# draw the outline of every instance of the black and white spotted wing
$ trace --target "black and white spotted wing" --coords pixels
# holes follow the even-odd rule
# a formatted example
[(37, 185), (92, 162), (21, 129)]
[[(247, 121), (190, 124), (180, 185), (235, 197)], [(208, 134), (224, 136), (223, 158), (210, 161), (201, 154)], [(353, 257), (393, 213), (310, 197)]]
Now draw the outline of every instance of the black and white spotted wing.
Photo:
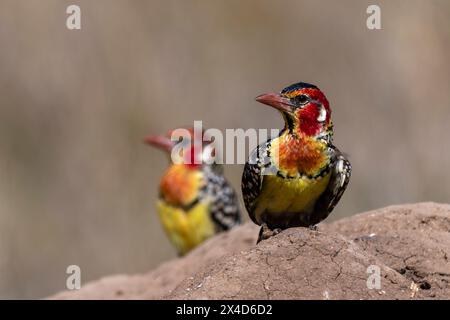
[(246, 164), (245, 163), (242, 179), (241, 186), (244, 203), (247, 211), (250, 217), (254, 223), (258, 224), (255, 218), (254, 213), (257, 198), (259, 197), (261, 191), (263, 178), (262, 171), (271, 165), (271, 161), (269, 152), (272, 139), (269, 139), (268, 141), (260, 145), (252, 151)]
[(348, 160), (336, 147), (332, 146), (332, 171), (329, 183), (327, 188), (317, 201), (310, 218), (311, 225), (314, 225), (328, 217), (328, 216), (337, 204), (341, 198), (348, 185), (351, 175), (351, 165)]
[(203, 191), (205, 196), (213, 200), (210, 206), (210, 211), (211, 217), (215, 224), (218, 231), (228, 230), (242, 222), (239, 206), (239, 202), (235, 192), (223, 175), (216, 170), (209, 166), (205, 166), (204, 171), (206, 181), (205, 188)]

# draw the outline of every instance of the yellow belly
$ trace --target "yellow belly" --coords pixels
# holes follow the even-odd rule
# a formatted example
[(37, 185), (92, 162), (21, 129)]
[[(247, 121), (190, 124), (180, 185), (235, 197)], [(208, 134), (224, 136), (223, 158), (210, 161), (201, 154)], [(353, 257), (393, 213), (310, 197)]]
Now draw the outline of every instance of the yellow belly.
[(173, 245), (175, 246), (179, 254), (183, 255), (200, 244), (208, 238), (215, 234), (215, 228), (209, 214), (209, 203), (204, 202), (200, 202), (188, 211), (184, 211), (183, 209), (169, 205), (160, 199), (157, 204), (157, 208), (160, 219), (165, 231)]
[(315, 179), (302, 178), (296, 179), (287, 179), (274, 175), (264, 175), (262, 189), (256, 206), (255, 217), (257, 222), (261, 224), (261, 214), (266, 213), (272, 215), (279, 215), (283, 213), (308, 213), (312, 210), (315, 203), (322, 193), (326, 190), (331, 175), (330, 173), (323, 177)]

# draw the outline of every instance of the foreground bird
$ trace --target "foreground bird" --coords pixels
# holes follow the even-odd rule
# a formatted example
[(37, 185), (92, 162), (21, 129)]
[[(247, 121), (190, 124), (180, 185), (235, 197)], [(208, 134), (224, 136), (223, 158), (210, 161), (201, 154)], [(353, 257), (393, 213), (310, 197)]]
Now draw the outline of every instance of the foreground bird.
[[(198, 146), (194, 145), (193, 140), (194, 134), (191, 128), (188, 136), (182, 136), (184, 143), (188, 143), (187, 151), (181, 153), (182, 161), (178, 164), (171, 164), (164, 174), (160, 182), (160, 196), (156, 206), (162, 224), (168, 237), (177, 250), (179, 255), (183, 255), (216, 233), (230, 229), (241, 222), (241, 218), (238, 201), (235, 193), (222, 174), (222, 166), (215, 164), (204, 164), (206, 155), (202, 153), (203, 147), (201, 140)], [(151, 136), (146, 138), (144, 142), (161, 149), (170, 154), (176, 143), (170, 139), (170, 133), (165, 136)]]
[(281, 112), (285, 123), (284, 127), (277, 138), (270, 139), (253, 150), (244, 168), (242, 179), (242, 191), (245, 205), (251, 219), (257, 224), (262, 226), (259, 236), (258, 242), (272, 236), (289, 227), (312, 227), (327, 217), (340, 199), (348, 184), (351, 173), (351, 165), (344, 155), (332, 144), (333, 126), (331, 119), (331, 110), (324, 94), (314, 85), (300, 82), (287, 87), (279, 94), (271, 93), (258, 96), (256, 100), (261, 103), (271, 106)]

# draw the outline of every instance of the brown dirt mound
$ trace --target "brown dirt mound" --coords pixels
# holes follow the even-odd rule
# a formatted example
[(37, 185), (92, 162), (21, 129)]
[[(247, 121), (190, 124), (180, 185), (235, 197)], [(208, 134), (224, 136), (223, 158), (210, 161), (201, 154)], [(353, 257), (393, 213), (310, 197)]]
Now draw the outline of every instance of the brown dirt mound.
[[(431, 203), (393, 206), (361, 214), (329, 224), (321, 224), (318, 231), (301, 228), (289, 229), (272, 238), (255, 245), (259, 227), (249, 223), (211, 239), (185, 257), (167, 262), (151, 272), (141, 275), (121, 275), (106, 277), (83, 286), (81, 290), (55, 294), (51, 299), (264, 299), (371, 299), (450, 298), (450, 261), (450, 206)], [(381, 273), (381, 287), (377, 289), (367, 289), (368, 268), (372, 265), (379, 266)]]

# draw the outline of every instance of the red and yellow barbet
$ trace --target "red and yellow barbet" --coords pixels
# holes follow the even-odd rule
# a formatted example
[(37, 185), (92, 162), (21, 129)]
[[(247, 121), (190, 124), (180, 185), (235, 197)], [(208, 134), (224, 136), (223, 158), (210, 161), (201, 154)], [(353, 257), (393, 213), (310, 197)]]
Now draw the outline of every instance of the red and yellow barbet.
[[(194, 132), (190, 128), (187, 136), (182, 137), (184, 142), (188, 144), (179, 155), (181, 159), (180, 163), (170, 165), (161, 178), (159, 189), (160, 195), (157, 204), (157, 209), (163, 228), (180, 255), (185, 254), (216, 233), (230, 229), (241, 222), (241, 218), (238, 201), (235, 193), (222, 174), (222, 167), (217, 164), (205, 164), (202, 141), (197, 144), (193, 144)], [(171, 131), (165, 136), (150, 136), (145, 139), (146, 143), (161, 149), (170, 155), (175, 143), (170, 139)]]
[(258, 242), (271, 236), (289, 227), (312, 227), (327, 217), (340, 199), (348, 184), (351, 173), (351, 165), (345, 157), (332, 143), (333, 133), (333, 125), (331, 119), (331, 110), (327, 99), (320, 89), (313, 85), (300, 82), (287, 87), (278, 94), (274, 93), (266, 94), (256, 97), (257, 101), (275, 108), (281, 113), (284, 119), (285, 125), (279, 136), (259, 145), (251, 154), (249, 160), (245, 166), (242, 179), (242, 191), (245, 205), (251, 219), (257, 224), (262, 226)]

